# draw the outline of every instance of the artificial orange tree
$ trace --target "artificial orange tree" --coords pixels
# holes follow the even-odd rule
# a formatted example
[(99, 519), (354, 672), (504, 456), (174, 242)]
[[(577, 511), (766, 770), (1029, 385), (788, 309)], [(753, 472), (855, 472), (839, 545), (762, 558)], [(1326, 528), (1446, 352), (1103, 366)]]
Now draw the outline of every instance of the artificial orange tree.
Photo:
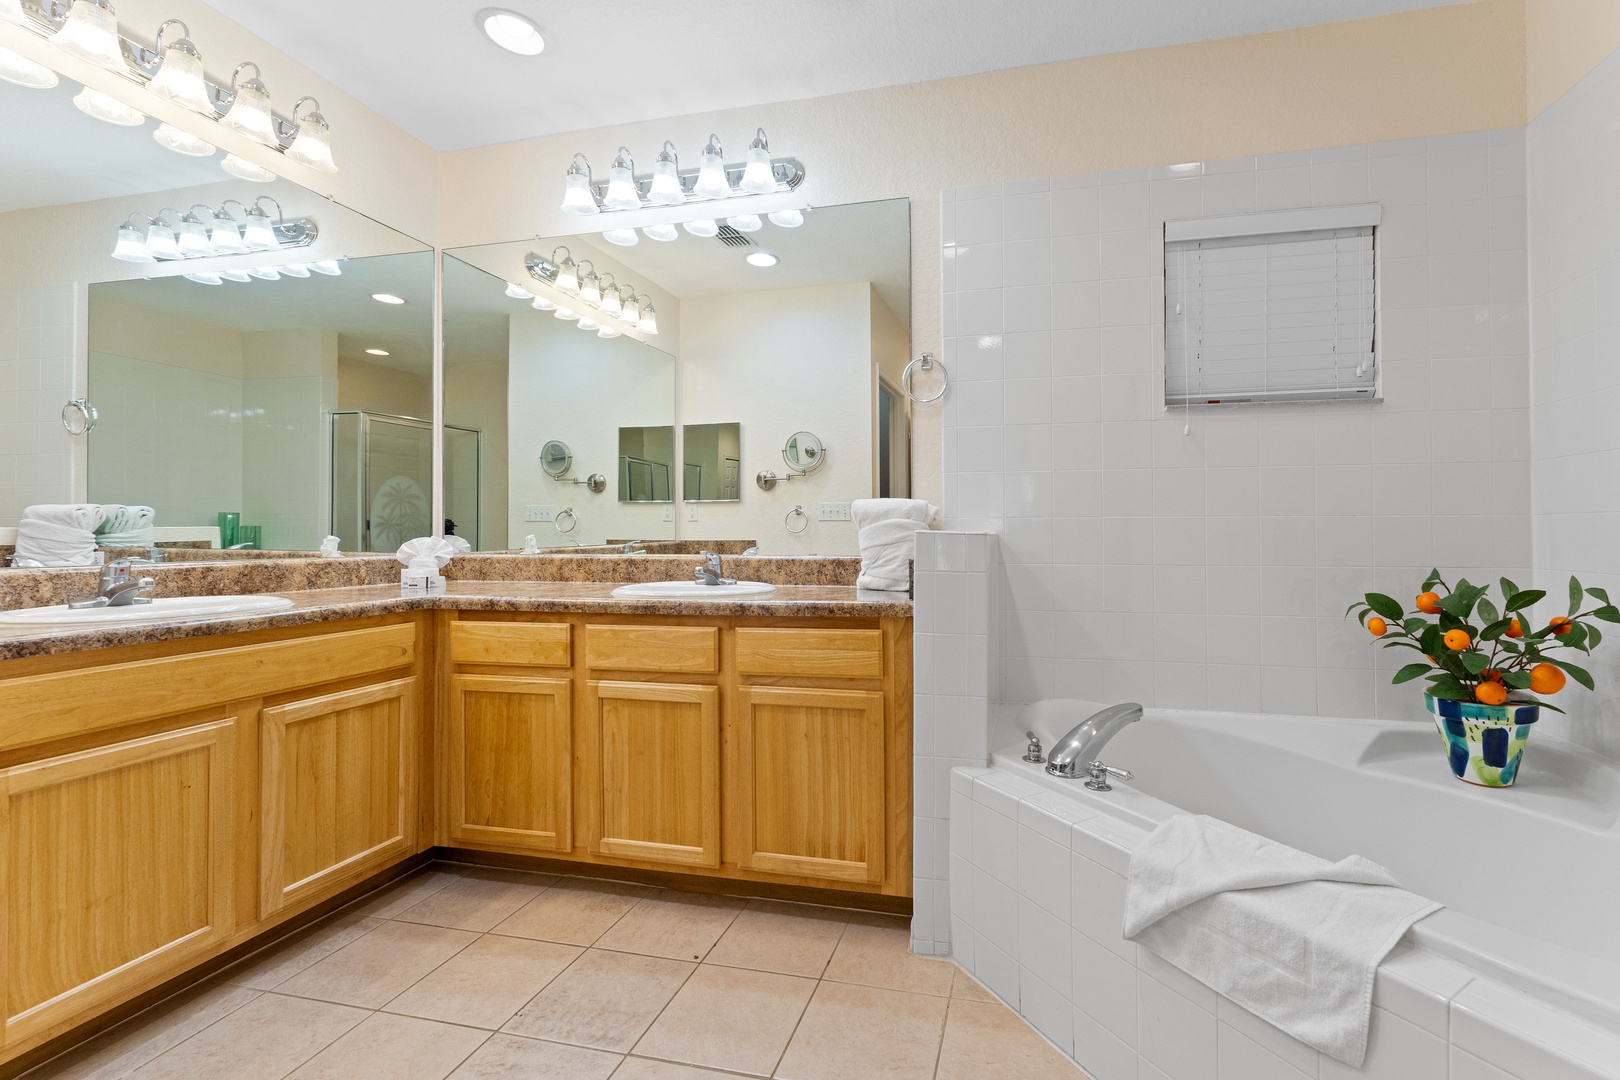
[[(1526, 630), (1530, 608), (1547, 596), (1545, 590), (1521, 589), (1505, 577), (1500, 580), (1502, 607), (1490, 600), (1491, 587), (1460, 580), (1454, 590), (1432, 569), (1409, 611), (1388, 595), (1370, 592), (1348, 608), (1375, 638), (1385, 639), (1383, 647), (1411, 649), (1423, 655), (1425, 661), (1404, 665), (1391, 680), (1398, 685), (1424, 677), (1431, 697), (1499, 706), (1511, 700), (1518, 704), (1537, 704), (1562, 712), (1534, 695), (1556, 695), (1570, 677), (1588, 689), (1595, 689), (1591, 675), (1583, 668), (1550, 654), (1562, 650), (1587, 654), (1603, 640), (1595, 620), (1620, 624), (1620, 612), (1602, 588), (1584, 588), (1574, 576), (1570, 578), (1568, 611), (1537, 630)], [(1582, 611), (1589, 596), (1597, 605)]]

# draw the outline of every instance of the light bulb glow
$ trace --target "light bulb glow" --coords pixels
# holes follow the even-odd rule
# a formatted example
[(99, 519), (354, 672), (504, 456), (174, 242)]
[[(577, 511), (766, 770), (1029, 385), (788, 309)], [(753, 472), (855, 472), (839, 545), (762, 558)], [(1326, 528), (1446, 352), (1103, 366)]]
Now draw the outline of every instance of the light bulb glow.
[(252, 281), (251, 275), (243, 271), (229, 270), (222, 270), (217, 273), (223, 280), (241, 283), (247, 283)]
[(591, 189), (591, 176), (589, 162), (582, 154), (576, 154), (566, 174), (564, 197), (560, 208), (562, 212), (578, 216), (588, 216), (601, 212)]
[(85, 87), (72, 99), (75, 106), (86, 114), (102, 121), (120, 126), (134, 127), (143, 124), (146, 119), (145, 114), (102, 92)]
[(407, 302), (402, 298), (394, 294), (388, 293), (377, 293), (372, 295), (372, 299), (381, 303), (393, 306), (403, 305)]
[(678, 159), (672, 143), (667, 140), (653, 167), (653, 175), (648, 194), (648, 201), (654, 205), (677, 205), (685, 201), (686, 197), (678, 176)]
[[(258, 75), (257, 65), (250, 62), (238, 66), (233, 76), (233, 101), (220, 122), (229, 129), (273, 148), (280, 148), (280, 142), (276, 136), (269, 92)], [(253, 68), (254, 76), (238, 84), (238, 77), (245, 68)]]
[(216, 253), (221, 255), (246, 253), (248, 249), (242, 238), (240, 228), (237, 222), (223, 215), (217, 215), (214, 220), (210, 233), (211, 244)]
[(596, 330), (600, 328), (600, 324), (590, 318), (582, 317), (577, 320), (577, 328), (588, 331), (592, 330)]
[(57, 85), (59, 81), (57, 74), (49, 68), (30, 60), (11, 50), (0, 47), (0, 79), (29, 89), (48, 89)]
[(643, 308), (638, 324), (638, 330), (645, 334), (652, 335), (657, 335), (658, 331), (655, 306), (649, 303)]
[(795, 209), (769, 213), (767, 217), (774, 224), (783, 228), (798, 228), (804, 224), (804, 216), (800, 210)]
[(679, 232), (673, 224), (661, 223), (644, 227), (642, 231), (649, 239), (662, 242), (671, 242), (677, 240), (679, 236)]
[(161, 123), (153, 133), (154, 140), (160, 145), (174, 152), (193, 157), (210, 157), (216, 152), (216, 147), (200, 138), (166, 123)]
[(341, 276), (342, 272), (339, 262), (335, 260), (321, 260), (309, 264), (309, 268), (313, 271), (328, 276)]
[[(287, 157), (314, 170), (329, 173), (336, 173), (338, 169), (333, 158), (330, 143), (330, 127), (322, 114), (315, 99), (306, 97), (295, 103), (294, 114), (297, 124), (294, 139), (285, 152)], [(313, 106), (309, 112), (303, 112), (302, 107), (307, 100)]]
[(541, 311), (549, 311), (556, 310), (557, 306), (555, 303), (544, 297), (536, 295), (534, 298), (531, 306), (535, 309)]
[[(217, 114), (206, 87), (203, 61), (193, 44), (185, 36), (179, 41), (162, 46), (162, 64), (147, 86), (156, 95), (197, 113), (214, 119)], [(179, 20), (171, 20), (159, 28), (158, 37), (170, 25), (180, 25), (183, 34), (189, 33)]]
[(623, 309), (617, 317), (622, 322), (632, 326), (639, 323), (641, 312), (641, 298), (633, 294), (624, 301)]
[(308, 264), (298, 263), (283, 265), (280, 270), (283, 275), (302, 279), (306, 279), (312, 276)]
[(280, 246), (268, 216), (261, 212), (251, 211), (243, 228), (242, 240), (250, 251), (274, 250)]
[(600, 307), (603, 315), (617, 316), (622, 313), (623, 307), (622, 301), (618, 289), (610, 289), (604, 291)]
[(219, 273), (207, 272), (199, 272), (183, 275), (187, 279), (205, 285), (216, 286), (221, 285), (224, 279)]
[(568, 321), (576, 320), (581, 317), (578, 313), (569, 308), (558, 306), (554, 312), (554, 317), (561, 320)]
[(733, 194), (727, 178), (722, 155), (717, 138), (712, 137), (703, 155), (699, 175), (693, 189), (694, 196), (710, 199), (728, 198)]
[(613, 245), (626, 247), (635, 246), (638, 242), (638, 235), (634, 229), (615, 229), (602, 232), (602, 238)]
[(542, 53), (545, 44), (543, 36), (537, 26), (525, 16), (503, 9), (489, 8), (478, 12), (476, 22), (491, 41), (501, 48), (518, 55), (533, 56)]
[(136, 263), (155, 263), (155, 258), (146, 252), (145, 235), (142, 229), (131, 223), (127, 223), (120, 227), (112, 257), (121, 261)]
[(750, 233), (759, 231), (762, 227), (762, 220), (756, 215), (740, 215), (727, 218), (727, 224), (736, 231), (743, 233)]
[(272, 281), (279, 280), (280, 276), (279, 271), (275, 268), (270, 267), (249, 269), (247, 272), (251, 277), (263, 280)]
[(601, 299), (601, 288), (599, 276), (592, 270), (582, 279), (579, 294), (582, 301), (594, 305), (598, 304)]
[(746, 155), (744, 172), (739, 185), (739, 191), (754, 194), (768, 194), (777, 190), (771, 162), (768, 143), (763, 129), (759, 129)]
[(609, 339), (616, 338), (621, 336), (621, 331), (610, 326), (605, 325), (598, 328), (597, 333), (597, 337), (605, 339)]
[(570, 256), (567, 256), (559, 263), (555, 282), (556, 287), (561, 291), (572, 294), (578, 294), (580, 285), (577, 266)]
[(145, 253), (155, 260), (175, 260), (182, 257), (173, 229), (158, 220), (148, 227), (145, 243)]
[(112, 8), (105, 0), (73, 0), (65, 22), (52, 37), (53, 43), (65, 52), (78, 58), (116, 72), (127, 72), (129, 68), (124, 56), (118, 34), (117, 21)]
[(505, 295), (511, 299), (525, 300), (533, 298), (534, 294), (514, 283), (507, 282), (505, 289)]
[(253, 182), (264, 183), (274, 182), (277, 178), (275, 173), (252, 162), (228, 153), (220, 162), (222, 169), (236, 178)]
[(385, 357), (390, 355), (389, 351), (378, 348), (369, 348), (364, 351), (369, 355)]
[(178, 246), (182, 256), (186, 258), (209, 257), (216, 253), (209, 239), (207, 229), (201, 221), (187, 218), (182, 220), (177, 238)]
[(701, 219), (693, 221), (684, 222), (682, 227), (691, 235), (702, 238), (712, 238), (718, 235), (718, 223), (712, 219)]
[(633, 177), (633, 160), (627, 148), (621, 146), (609, 174), (608, 188), (602, 203), (602, 209), (611, 211), (639, 209), (641, 205)]

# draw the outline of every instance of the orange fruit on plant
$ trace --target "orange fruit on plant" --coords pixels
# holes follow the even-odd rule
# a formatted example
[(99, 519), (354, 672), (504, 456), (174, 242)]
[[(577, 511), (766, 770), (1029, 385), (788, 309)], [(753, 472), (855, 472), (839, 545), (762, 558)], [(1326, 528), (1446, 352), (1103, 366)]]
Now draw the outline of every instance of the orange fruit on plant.
[(1500, 682), (1486, 681), (1481, 683), (1475, 688), (1474, 693), (1476, 700), (1482, 704), (1492, 706), (1502, 705), (1506, 702), (1508, 694), (1506, 689)]
[(1572, 631), (1573, 625), (1568, 617), (1560, 616), (1550, 619), (1549, 626), (1553, 628), (1554, 635), (1561, 636), (1566, 635)]
[(1523, 630), (1519, 619), (1515, 618), (1510, 620), (1509, 626), (1504, 633), (1504, 636), (1515, 639), (1523, 638)]
[(1431, 591), (1426, 591), (1416, 596), (1415, 605), (1420, 612), (1432, 615), (1441, 613), (1440, 598), (1437, 594)]
[(1371, 634), (1376, 637), (1382, 637), (1387, 631), (1387, 624), (1385, 620), (1379, 617), (1375, 616), (1367, 620), (1366, 627)]
[(1488, 668), (1481, 673), (1482, 680), (1498, 683), (1503, 682), (1501, 670)]
[(1566, 685), (1566, 674), (1553, 664), (1543, 662), (1530, 669), (1530, 688), (1532, 692), (1545, 695), (1556, 694)]
[(1471, 637), (1466, 631), (1459, 629), (1453, 629), (1443, 634), (1443, 642), (1447, 648), (1457, 652), (1467, 649), (1471, 643)]

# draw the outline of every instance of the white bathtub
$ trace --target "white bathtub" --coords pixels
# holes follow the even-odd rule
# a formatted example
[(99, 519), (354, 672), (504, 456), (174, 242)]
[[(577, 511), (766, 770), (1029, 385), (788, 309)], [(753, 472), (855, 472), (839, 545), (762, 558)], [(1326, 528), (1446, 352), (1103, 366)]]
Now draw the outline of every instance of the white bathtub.
[[(1385, 1076), (1406, 1080), (1620, 1078), (1620, 765), (1598, 762), (1554, 739), (1533, 735), (1518, 788), (1477, 789), (1450, 776), (1439, 736), (1424, 724), (1154, 711), (1116, 736), (1100, 756), (1137, 777), (1098, 794), (1022, 761), (1024, 728), (1032, 727), (1047, 746), (1100, 704), (1044, 701), (1019, 717), (1017, 742), (995, 755), (990, 769), (958, 769), (952, 776), (950, 900), (955, 956), (1100, 1080)], [(1447, 909), (1419, 923), (1379, 972), (1372, 1043), (1361, 1075), (1285, 1036), (1120, 936), (1120, 914), (1129, 852), (1158, 822), (1178, 812), (1206, 813), (1329, 859), (1359, 853), (1388, 867), (1406, 888), (1446, 903)]]

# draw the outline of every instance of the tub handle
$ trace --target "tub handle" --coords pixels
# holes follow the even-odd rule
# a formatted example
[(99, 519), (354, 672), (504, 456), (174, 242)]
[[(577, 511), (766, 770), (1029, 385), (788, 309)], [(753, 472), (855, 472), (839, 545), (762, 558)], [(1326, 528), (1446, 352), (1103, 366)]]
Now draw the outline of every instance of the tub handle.
[(1100, 761), (1092, 761), (1088, 770), (1090, 778), (1086, 782), (1084, 786), (1091, 790), (1102, 792), (1113, 790), (1108, 781), (1110, 776), (1123, 781), (1129, 781), (1134, 780), (1134, 775), (1127, 770), (1110, 767)]
[(1044, 761), (1041, 742), (1034, 731), (1027, 731), (1026, 736), (1029, 741), (1026, 753), (1023, 758), (1024, 762), (1039, 763)]

